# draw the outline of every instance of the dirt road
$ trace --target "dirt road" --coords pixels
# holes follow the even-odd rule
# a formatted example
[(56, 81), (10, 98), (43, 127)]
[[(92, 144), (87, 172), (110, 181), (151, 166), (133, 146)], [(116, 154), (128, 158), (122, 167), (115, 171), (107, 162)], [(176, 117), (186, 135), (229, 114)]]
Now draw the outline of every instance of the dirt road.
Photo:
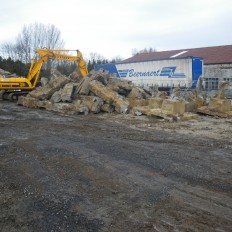
[(0, 232), (24, 231), (134, 231), (232, 231), (232, 120), (201, 117), (197, 120), (172, 123), (153, 118), (141, 117), (134, 117), (130, 115), (109, 115), (109, 114), (65, 116), (42, 110), (28, 109), (9, 102), (0, 101)]

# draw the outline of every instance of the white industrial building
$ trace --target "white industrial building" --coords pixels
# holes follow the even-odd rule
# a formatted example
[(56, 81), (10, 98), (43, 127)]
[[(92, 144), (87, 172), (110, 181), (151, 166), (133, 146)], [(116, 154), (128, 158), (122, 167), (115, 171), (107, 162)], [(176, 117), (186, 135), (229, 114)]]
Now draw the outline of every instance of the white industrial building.
[(202, 57), (204, 61), (203, 76), (205, 80), (205, 88), (211, 90), (218, 89), (218, 84), (222, 81), (228, 81), (232, 82), (232, 45), (226, 45), (224, 46), (207, 47), (199, 48), (195, 48), (176, 50), (166, 51), (147, 53), (137, 54), (134, 56), (123, 61), (124, 62), (131, 62), (146, 61), (158, 59), (177, 58), (190, 56), (197, 57)]

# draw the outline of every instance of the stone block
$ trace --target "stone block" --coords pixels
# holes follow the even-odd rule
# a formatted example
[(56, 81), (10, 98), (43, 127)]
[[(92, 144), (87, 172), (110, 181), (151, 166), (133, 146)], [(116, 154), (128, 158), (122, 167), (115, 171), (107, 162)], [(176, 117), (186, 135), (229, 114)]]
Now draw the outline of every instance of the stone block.
[(81, 85), (78, 90), (78, 94), (83, 95), (88, 95), (90, 91), (89, 84), (90, 79), (89, 77), (85, 77), (82, 82)]
[(42, 77), (41, 80), (41, 86), (43, 87), (47, 85), (48, 83), (48, 78)]
[(129, 101), (129, 106), (130, 108), (144, 106), (148, 106), (149, 102), (148, 99), (141, 99), (127, 98), (128, 103)]
[(109, 104), (103, 104), (101, 107), (101, 111), (109, 113), (112, 113), (115, 109), (115, 107)]
[(79, 95), (77, 99), (78, 100), (80, 100), (82, 105), (86, 106), (87, 108), (88, 106), (89, 111), (96, 113), (99, 113), (101, 110), (101, 108), (104, 102), (103, 101), (101, 98), (95, 96), (91, 96)]
[(119, 92), (120, 90), (121, 89), (129, 91), (131, 91), (134, 86), (134, 84), (130, 81), (124, 79), (114, 78), (109, 78), (109, 81), (107, 85), (108, 87), (109, 88), (114, 91)]
[(53, 104), (52, 106), (52, 102), (45, 100), (41, 101), (37, 101), (37, 108), (49, 110), (52, 110)]
[(95, 80), (89, 82), (90, 88), (91, 91), (97, 96), (101, 98), (107, 103), (112, 104), (115, 108), (115, 110), (119, 113), (127, 113), (129, 104), (128, 101), (121, 96), (120, 95), (109, 88), (108, 88), (101, 83)]
[(181, 121), (185, 121), (197, 119), (199, 116), (196, 114), (188, 112), (186, 112), (186, 114), (185, 112), (181, 118)]
[(52, 109), (50, 110), (54, 111), (59, 112), (61, 113), (70, 115), (83, 113), (84, 114), (88, 114), (89, 111), (88, 108), (79, 104), (71, 103), (65, 103), (61, 102), (63, 103), (55, 103), (52, 105)]
[(185, 111), (185, 105), (184, 101), (182, 101), (171, 99), (165, 99), (162, 104), (162, 109), (161, 107), (162, 112), (168, 115), (174, 116), (179, 115), (183, 115)]
[(42, 87), (39, 87), (30, 92), (29, 95), (31, 97), (36, 98), (40, 100), (50, 99), (53, 94), (60, 89), (64, 87), (64, 85), (68, 83), (71, 80), (69, 79), (58, 72), (53, 72), (53, 74), (49, 82), (46, 86)]
[(146, 99), (148, 96), (144, 90), (138, 87), (133, 87), (130, 93), (127, 97), (129, 98), (140, 99)]
[(161, 98), (156, 97), (154, 98), (149, 98), (149, 105), (150, 109), (160, 109), (162, 107), (163, 99)]
[(37, 103), (38, 100), (36, 98), (28, 97), (20, 96), (18, 99), (18, 100), (17, 104), (20, 105), (30, 108), (38, 108)]
[(194, 100), (189, 102), (185, 101), (185, 112), (195, 112), (196, 110), (196, 101)]
[(62, 90), (61, 95), (61, 100), (64, 102), (72, 102), (72, 96), (74, 92), (74, 84), (72, 83), (67, 83)]
[(58, 90), (60, 91), (57, 91), (51, 96), (50, 101), (53, 103), (57, 103), (61, 102), (61, 97), (62, 89)]
[(149, 106), (143, 106), (139, 107), (135, 107), (132, 109), (132, 113), (136, 114), (137, 115), (141, 115), (141, 114), (149, 116), (150, 114), (150, 110)]
[(223, 99), (211, 98), (211, 99), (208, 106), (209, 110), (216, 112), (224, 113), (231, 110), (231, 100), (229, 99)]

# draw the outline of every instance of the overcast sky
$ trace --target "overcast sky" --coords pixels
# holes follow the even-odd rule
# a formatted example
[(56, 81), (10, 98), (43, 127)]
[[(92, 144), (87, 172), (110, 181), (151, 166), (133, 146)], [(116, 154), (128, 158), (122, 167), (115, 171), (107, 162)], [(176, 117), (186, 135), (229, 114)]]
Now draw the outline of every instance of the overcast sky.
[(65, 44), (65, 49), (79, 49), (86, 56), (90, 53), (98, 53), (109, 59), (119, 56), (125, 59), (132, 56), (132, 50), (152, 47), (158, 51), (224, 45), (232, 45), (232, 0), (37, 0), (0, 0), (0, 43), (14, 40), (19, 32), (21, 32), (23, 26), (37, 22), (47, 24), (53, 24), (61, 31)]

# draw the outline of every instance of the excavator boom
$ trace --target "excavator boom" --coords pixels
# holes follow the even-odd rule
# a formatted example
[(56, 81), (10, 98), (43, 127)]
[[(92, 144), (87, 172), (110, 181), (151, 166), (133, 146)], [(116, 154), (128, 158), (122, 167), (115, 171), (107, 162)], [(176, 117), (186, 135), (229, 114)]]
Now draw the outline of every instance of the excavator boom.
[(27, 77), (13, 77), (15, 78), (7, 77), (1, 77), (0, 75), (0, 90), (11, 91), (21, 91), (25, 90), (29, 91), (34, 89), (35, 88), (39, 78), (41, 68), (44, 63), (49, 59), (62, 60), (73, 61), (77, 62), (82, 77), (86, 76), (88, 73), (85, 60), (83, 58), (82, 53), (78, 50), (76, 50), (77, 54), (76, 56), (72, 56), (64, 53), (72, 50), (62, 50), (42, 49), (37, 49), (36, 52), (40, 55), (39, 59), (35, 62), (33, 60), (28, 74)]

